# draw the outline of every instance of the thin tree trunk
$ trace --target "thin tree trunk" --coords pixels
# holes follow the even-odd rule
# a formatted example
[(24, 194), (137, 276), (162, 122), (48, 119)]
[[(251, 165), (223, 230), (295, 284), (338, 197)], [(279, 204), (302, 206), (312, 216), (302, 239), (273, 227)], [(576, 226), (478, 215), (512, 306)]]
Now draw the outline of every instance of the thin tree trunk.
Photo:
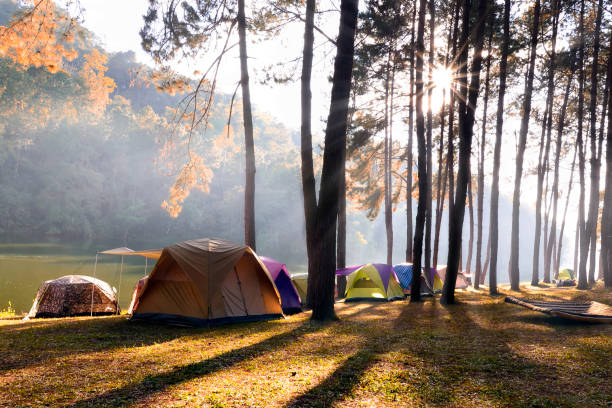
[(410, 74), (409, 93), (410, 97), (409, 102), (409, 116), (408, 120), (409, 124), (407, 151), (407, 174), (406, 178), (407, 184), (406, 200), (407, 206), (407, 235), (406, 254), (405, 258), (406, 262), (412, 262), (413, 258), (413, 222), (412, 199), (413, 159), (413, 119), (414, 105), (413, 107), (415, 83), (414, 85), (415, 54), (414, 56), (415, 41), (416, 1), (413, 10), (412, 26), (411, 31), (411, 45), (409, 54), (410, 64)]
[(498, 222), (499, 216), (498, 212), (499, 206), (499, 173), (500, 165), (504, 107), (504, 101), (506, 89), (507, 65), (510, 38), (509, 25), (511, 7), (510, 0), (505, 0), (504, 5), (502, 55), (501, 53), (499, 80), (499, 92), (496, 117), (496, 136), (494, 150), (492, 182), (490, 204), (490, 217), (489, 230), (491, 244), (490, 255), (489, 290), (490, 295), (494, 295), (498, 294), (497, 285), (498, 236), (499, 227)]
[(519, 265), (519, 232), (520, 198), (520, 191), (522, 178), (524, 154), (530, 118), (535, 64), (540, 15), (540, 0), (536, 0), (535, 3), (533, 19), (533, 25), (531, 33), (530, 56), (522, 109), (522, 117), (519, 138), (519, 143), (516, 161), (515, 184), (514, 188), (512, 218), (511, 247), (511, 253), (510, 257), (511, 265), (510, 281), (512, 290), (519, 290), (519, 282), (520, 278)]
[[(542, 139), (544, 139), (544, 132), (547, 132), (546, 142), (540, 144), (540, 158), (538, 162), (537, 177), (538, 175), (536, 210), (536, 221), (533, 258), (532, 285), (537, 286), (539, 282), (540, 244), (541, 231), (540, 227), (541, 219), (541, 203), (543, 179), (547, 168), (548, 158), (551, 139), (552, 119), (554, 92), (554, 84), (556, 64), (556, 44), (558, 28), (559, 6), (559, 0), (552, 0), (552, 25), (551, 48), (549, 67), (549, 72), (545, 110), (545, 122), (542, 129)], [(544, 282), (550, 282), (549, 268), (545, 266), (544, 271)], [(547, 242), (547, 226), (544, 230), (544, 241)], [(547, 243), (544, 246), (546, 265), (546, 252), (548, 252)]]
[[(432, 235), (432, 214), (433, 186), (432, 178), (433, 176), (433, 162), (432, 158), (433, 154), (432, 138), (433, 116), (431, 106), (431, 102), (433, 83), (433, 72), (435, 48), (435, 4), (432, 0), (428, 1), (430, 18), (429, 31), (429, 59), (428, 82), (428, 98), (427, 121), (427, 184), (428, 182), (427, 190), (428, 194), (427, 201), (425, 235), (425, 252), (424, 267), (426, 280), (430, 281)], [(428, 283), (433, 287), (433, 282)]]
[(256, 174), (254, 149), (253, 128), (250, 94), (248, 67), (247, 62), (246, 35), (245, 0), (238, 0), (238, 22), (241, 83), (243, 106), (243, 117), (245, 136), (245, 152), (246, 164), (245, 169), (246, 173), (245, 188), (244, 218), (245, 232), (245, 243), (256, 251), (255, 208), (255, 172)]
[(587, 289), (587, 275), (586, 264), (588, 252), (589, 241), (586, 233), (585, 216), (585, 151), (583, 139), (584, 92), (584, 69), (585, 51), (584, 20), (584, 0), (581, 0), (579, 31), (579, 56), (578, 60), (579, 80), (578, 103), (578, 126), (577, 139), (579, 166), (579, 177), (580, 191), (579, 200), (577, 236), (579, 239), (580, 252), (578, 266), (578, 289)]
[(574, 69), (572, 65), (570, 75), (568, 78), (563, 101), (557, 125), (557, 134), (555, 158), (552, 193), (553, 205), (549, 244), (545, 258), (544, 281), (546, 283), (550, 283), (550, 269), (553, 257), (553, 248), (555, 248), (557, 219), (558, 200), (559, 190), (559, 168), (563, 136), (563, 132), (565, 124), (565, 120), (571, 85), (574, 73)]
[(600, 161), (598, 160), (597, 145), (597, 131), (596, 127), (597, 115), (597, 99), (598, 83), (600, 36), (600, 31), (602, 18), (603, 0), (598, 0), (597, 13), (595, 25), (595, 35), (593, 47), (593, 60), (591, 74), (590, 110), (591, 172), (591, 179), (590, 198), (587, 222), (586, 225), (586, 240), (587, 252), (590, 246), (591, 260), (588, 275), (588, 284), (595, 284), (595, 265), (596, 245), (595, 233), (596, 233), (600, 196), (599, 198)]
[[(598, 160), (601, 166), (601, 159), (602, 159), (604, 135), (605, 124), (606, 115), (610, 113), (607, 109), (608, 105), (612, 73), (608, 70), (606, 77), (606, 84), (603, 96), (602, 111), (599, 134)], [(605, 270), (604, 263), (605, 253), (603, 245), (603, 206), (602, 208), (602, 214), (599, 221), (600, 223), (601, 239), (600, 237), (601, 247), (599, 261), (599, 270), (597, 280), (603, 280), (605, 275)], [(612, 59), (612, 39), (611, 39), (608, 51), (608, 65), (612, 69), (610, 62)], [(605, 203), (605, 190), (603, 200)]]
[[(449, 201), (449, 221), (451, 217), (454, 205), (454, 196), (455, 192), (454, 185), (454, 127), (455, 105), (455, 95), (457, 91), (455, 81), (452, 81), (449, 102), (448, 147), (447, 157), (448, 165)], [(455, 10), (453, 32), (452, 61), (456, 61), (457, 57), (458, 27), (459, 18), (461, 9), (459, 0), (455, 0)]]
[(469, 236), (467, 257), (466, 264), (465, 272), (471, 274), (472, 274), (472, 260), (474, 237), (474, 215), (473, 206), (472, 181), (471, 172), (469, 176), (468, 193), (468, 199), (469, 221)]
[[(459, 255), (461, 247), (461, 239), (465, 208), (465, 200), (470, 174), (470, 160), (473, 131), (474, 117), (480, 85), (480, 74), (482, 66), (482, 53), (487, 17), (491, 8), (491, 0), (481, 0), (479, 5), (477, 14), (478, 18), (475, 29), (476, 33), (474, 41), (474, 51), (470, 76), (471, 80), (468, 93), (467, 82), (467, 76), (459, 78), (460, 84), (464, 86), (464, 97), (467, 92), (467, 98), (461, 98), (459, 109), (459, 126), (460, 134), (459, 157), (459, 164), (456, 195), (449, 230), (449, 241), (448, 266), (441, 300), (443, 304), (455, 304), (454, 295), (459, 264)], [(462, 33), (462, 49), (458, 63), (463, 66), (460, 70), (462, 74), (467, 75), (467, 53), (469, 44), (470, 30), (469, 22), (470, 18), (470, 0), (465, 0)]]
[(485, 259), (483, 270), (482, 274), (480, 278), (480, 284), (484, 284), (488, 269), (490, 262), (490, 254), (491, 240), (491, 236), (489, 232), (487, 243), (487, 245)]
[(488, 107), (490, 80), (490, 74), (492, 39), (493, 30), (491, 28), (489, 32), (486, 68), (484, 102), (480, 148), (480, 156), (478, 164), (477, 218), (477, 231), (476, 254), (476, 268), (474, 280), (474, 286), (477, 290), (481, 281), (482, 267), (481, 261), (482, 255), (483, 218), (484, 214), (483, 204), (484, 206), (484, 167), (486, 139), (487, 111)]
[(391, 205), (390, 185), (389, 181), (390, 171), (390, 157), (389, 124), (389, 98), (391, 82), (391, 64), (390, 66), (391, 53), (389, 52), (386, 69), (385, 88), (385, 94), (384, 101), (385, 105), (384, 112), (385, 117), (384, 128), (384, 197), (384, 209), (386, 236), (386, 245), (387, 249), (386, 256), (386, 264), (392, 264), (393, 239)]
[(601, 226), (602, 255), (603, 259), (603, 275), (605, 287), (608, 288), (612, 287), (612, 34), (611, 36), (608, 57), (607, 72), (608, 94), (608, 124), (606, 140), (606, 164), (605, 187), (604, 199)]
[(348, 106), (350, 96), (354, 51), (354, 43), (358, 10), (358, 0), (341, 0), (339, 32), (337, 39), (337, 54), (335, 59), (331, 95), (330, 109), (325, 134), (325, 142), (319, 199), (319, 204), (317, 210), (316, 230), (318, 263), (318, 270), (314, 277), (309, 276), (309, 297), (312, 302), (312, 319), (318, 321), (336, 319), (334, 308), (334, 283), (336, 260), (336, 224), (338, 213), (338, 193), (340, 186), (340, 176), (342, 160), (345, 156)]
[[(573, 183), (574, 173), (577, 154), (577, 148), (574, 151), (574, 156), (568, 185), (568, 189), (564, 211), (560, 230), (559, 234), (557, 251), (554, 270), (554, 278), (558, 280), (558, 275), (560, 267), (560, 259), (562, 250), (562, 246), (567, 212), (569, 205)], [(577, 250), (577, 243), (575, 247)], [(576, 256), (573, 258), (576, 259)], [(576, 269), (573, 270), (576, 271)]]
[[(312, 145), (311, 122), (311, 106), (312, 102), (311, 83), (312, 64), (313, 58), (315, 0), (306, 0), (306, 8), (301, 83), (301, 172), (304, 207), (309, 280), (317, 274), (317, 267), (315, 250), (316, 242), (316, 219), (317, 205)], [(311, 296), (307, 300), (308, 307), (312, 307)]]
[(425, 136), (425, 128), (422, 99), (423, 99), (423, 75), (424, 35), (425, 13), (425, 0), (420, 0), (419, 5), (417, 37), (416, 48), (416, 86), (415, 90), (416, 96), (416, 131), (418, 147), (418, 176), (419, 194), (413, 248), (413, 274), (411, 288), (411, 301), (420, 301), (420, 284), (423, 241), (428, 192), (426, 151)]

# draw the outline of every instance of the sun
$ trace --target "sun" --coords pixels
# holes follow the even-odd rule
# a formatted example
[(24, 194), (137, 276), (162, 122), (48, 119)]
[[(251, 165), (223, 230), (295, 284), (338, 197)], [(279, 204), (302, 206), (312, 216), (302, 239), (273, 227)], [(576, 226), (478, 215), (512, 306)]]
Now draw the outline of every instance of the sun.
[(453, 80), (453, 72), (449, 67), (441, 66), (439, 67), (435, 67), (432, 72), (432, 95), (431, 106), (432, 112), (438, 112), (444, 104), (448, 103), (450, 91)]
[(447, 91), (450, 89), (453, 79), (453, 74), (452, 70), (448, 67), (437, 67), (433, 70), (432, 75), (432, 79), (434, 88)]

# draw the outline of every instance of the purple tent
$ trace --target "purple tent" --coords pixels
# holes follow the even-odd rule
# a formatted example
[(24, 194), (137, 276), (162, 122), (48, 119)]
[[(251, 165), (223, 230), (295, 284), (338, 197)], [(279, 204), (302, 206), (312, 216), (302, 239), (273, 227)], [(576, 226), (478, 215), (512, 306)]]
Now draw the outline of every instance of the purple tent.
[(297, 291), (292, 281), (285, 265), (273, 259), (261, 256), (260, 258), (268, 270), (276, 286), (281, 298), (281, 305), (282, 309), (285, 314), (293, 314), (302, 312), (301, 304), (301, 300)]

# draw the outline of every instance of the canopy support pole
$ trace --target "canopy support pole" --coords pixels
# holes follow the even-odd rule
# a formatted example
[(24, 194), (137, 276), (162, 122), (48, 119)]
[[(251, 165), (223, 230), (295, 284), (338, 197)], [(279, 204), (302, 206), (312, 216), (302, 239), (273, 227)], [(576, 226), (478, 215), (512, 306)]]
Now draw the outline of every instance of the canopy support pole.
[(145, 257), (145, 269), (144, 273), (145, 271), (144, 276), (148, 275), (147, 274), (148, 264), (148, 259), (149, 258)]
[(93, 315), (93, 308), (94, 290), (95, 286), (96, 272), (98, 257), (98, 252), (96, 252), (94, 267), (94, 283), (92, 283), (91, 299), (90, 314), (91, 318)]
[(120, 274), (119, 281), (119, 285), (117, 295), (117, 299), (116, 314), (120, 314), (120, 294), (122, 279), (122, 274), (124, 261), (124, 257), (122, 254), (121, 259)]

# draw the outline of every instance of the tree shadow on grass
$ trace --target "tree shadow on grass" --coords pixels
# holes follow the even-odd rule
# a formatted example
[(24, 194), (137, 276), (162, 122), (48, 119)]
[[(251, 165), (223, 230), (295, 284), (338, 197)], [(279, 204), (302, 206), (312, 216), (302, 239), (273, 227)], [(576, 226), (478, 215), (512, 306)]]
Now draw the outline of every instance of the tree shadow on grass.
[[(405, 334), (398, 329), (404, 329), (412, 323), (413, 319), (407, 320), (407, 314), (417, 317), (423, 308), (423, 303), (411, 304), (405, 303), (403, 312), (392, 322), (386, 331), (375, 324), (370, 324), (362, 334), (366, 337), (366, 342), (359, 350), (348, 358), (319, 384), (302, 394), (297, 396), (283, 406), (286, 408), (321, 407), (332, 407), (334, 403), (345, 399), (361, 381), (369, 369), (373, 367), (379, 360), (381, 355), (393, 349), (398, 337)], [(377, 307), (385, 303), (374, 303), (362, 310), (379, 315), (383, 315)], [(396, 330), (398, 331), (395, 336), (389, 334)], [(360, 313), (356, 313), (353, 317), (359, 317)], [(405, 314), (408, 309), (409, 313)]]
[(123, 348), (139, 347), (168, 342), (181, 338), (205, 335), (212, 340), (216, 338), (235, 334), (239, 335), (244, 326), (261, 326), (262, 331), (271, 330), (283, 321), (273, 321), (244, 323), (212, 328), (203, 328), (173, 326), (134, 321), (128, 321), (125, 316), (88, 319), (80, 318), (63, 321), (55, 320), (32, 326), (26, 324), (17, 329), (6, 331), (0, 330), (0, 375), (6, 372), (43, 364), (53, 359)]
[(151, 395), (162, 391), (174, 385), (182, 383), (220, 371), (244, 361), (256, 358), (280, 348), (287, 346), (301, 336), (319, 330), (322, 326), (306, 322), (295, 329), (275, 335), (258, 343), (229, 351), (205, 360), (177, 367), (166, 373), (147, 375), (142, 379), (131, 383), (123, 387), (110, 390), (94, 397), (65, 406), (65, 408), (77, 408), (97, 406), (112, 407), (130, 405)]
[[(447, 341), (454, 348), (443, 347), (444, 339), (440, 342), (434, 341), (428, 352), (423, 354), (435, 373), (433, 384), (440, 389), (435, 392), (427, 391), (423, 397), (427, 402), (442, 404), (453, 402), (453, 393), (470, 393), (477, 392), (480, 396), (502, 405), (521, 406), (560, 406), (576, 404), (585, 398), (584, 389), (575, 385), (579, 380), (566, 375), (565, 368), (550, 361), (550, 355), (541, 355), (541, 350), (549, 348), (550, 344), (541, 342), (541, 331), (536, 327), (509, 327), (502, 325), (498, 326), (490, 320), (488, 307), (480, 305), (464, 305), (459, 304), (445, 307), (450, 317), (448, 324), (454, 326)], [(517, 319), (513, 311), (508, 313), (506, 320), (511, 321)], [(568, 331), (569, 337), (580, 337), (580, 333)], [(470, 315), (478, 315), (479, 321), (475, 321)], [(547, 339), (556, 338), (548, 334)]]

